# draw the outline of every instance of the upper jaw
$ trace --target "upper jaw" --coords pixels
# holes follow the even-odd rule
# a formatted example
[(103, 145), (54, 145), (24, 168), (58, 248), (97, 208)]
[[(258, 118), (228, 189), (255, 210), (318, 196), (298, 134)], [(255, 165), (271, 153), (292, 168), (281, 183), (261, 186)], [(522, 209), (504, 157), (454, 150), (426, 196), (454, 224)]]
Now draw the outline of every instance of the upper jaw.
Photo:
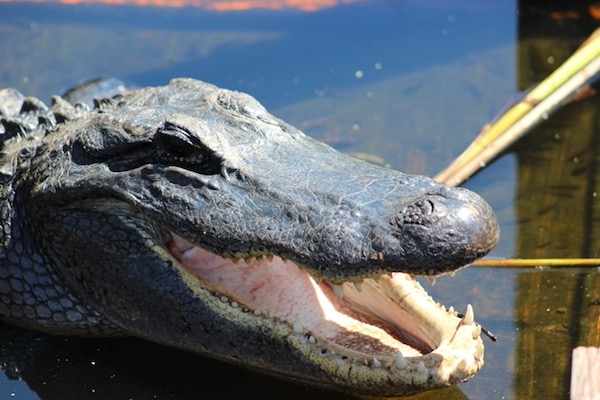
[[(458, 188), (428, 187), (414, 191), (407, 198), (391, 189), (383, 189), (391, 178), (383, 179), (365, 196), (356, 188), (357, 193), (329, 195), (319, 192), (307, 194), (300, 190), (289, 191), (294, 195), (288, 198), (285, 191), (269, 191), (269, 182), (264, 182), (256, 186), (268, 188), (255, 191), (249, 190), (236, 174), (231, 174), (229, 185), (222, 184), (216, 177), (218, 189), (192, 190), (186, 187), (167, 191), (173, 203), (188, 204), (186, 211), (192, 217), (173, 226), (173, 220), (161, 219), (170, 212), (163, 209), (155, 218), (185, 234), (191, 241), (199, 243), (207, 249), (229, 258), (245, 258), (262, 255), (276, 254), (300, 264), (314, 275), (338, 284), (347, 281), (357, 281), (389, 272), (404, 272), (417, 275), (436, 275), (457, 269), (488, 253), (499, 240), (499, 229), (494, 212), (484, 199), (472, 192)], [(198, 227), (209, 231), (198, 234)]]
[[(274, 256), (271, 261), (250, 259), (237, 264), (192, 245), (175, 234), (170, 249), (181, 270), (195, 276), (199, 284), (211, 291), (220, 302), (254, 315), (257, 320), (270, 319), (287, 325), (286, 339), (304, 356), (300, 362), (317, 364), (324, 373), (322, 377), (295, 377), (322, 385), (330, 385), (342, 390), (382, 395), (398, 395), (438, 387), (448, 386), (465, 380), (477, 373), (483, 364), (483, 344), (480, 337), (481, 327), (476, 324), (470, 307), (461, 320), (455, 312), (435, 303), (420, 285), (408, 275), (401, 273), (385, 274), (373, 279), (366, 279), (358, 286), (351, 283), (342, 283), (343, 295), (326, 280), (318, 282), (299, 266)], [(292, 366), (289, 375), (294, 375)]]

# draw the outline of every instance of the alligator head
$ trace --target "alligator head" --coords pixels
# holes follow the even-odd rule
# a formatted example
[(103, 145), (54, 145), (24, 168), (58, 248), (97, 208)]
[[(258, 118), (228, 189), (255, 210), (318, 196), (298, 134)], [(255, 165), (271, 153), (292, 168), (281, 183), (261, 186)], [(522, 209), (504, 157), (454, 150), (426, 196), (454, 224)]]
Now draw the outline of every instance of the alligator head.
[[(472, 377), (483, 365), (483, 343), (470, 306), (463, 318), (435, 303), (411, 276), (435, 275), (452, 271), (486, 254), (498, 241), (498, 225), (491, 209), (479, 196), (467, 190), (442, 186), (428, 178), (404, 174), (345, 156), (272, 116), (253, 97), (189, 79), (176, 79), (167, 86), (145, 89), (98, 101), (93, 111), (55, 97), (51, 110), (30, 99), (8, 111), (24, 121), (34, 108), (36, 119), (31, 128), (4, 117), (5, 138), (2, 159), (4, 232), (0, 275), (11, 279), (0, 286), (0, 315), (21, 325), (68, 334), (129, 334), (200, 353), (314, 385), (370, 395), (400, 395), (454, 384)], [(23, 129), (31, 131), (23, 138), (17, 138)]]

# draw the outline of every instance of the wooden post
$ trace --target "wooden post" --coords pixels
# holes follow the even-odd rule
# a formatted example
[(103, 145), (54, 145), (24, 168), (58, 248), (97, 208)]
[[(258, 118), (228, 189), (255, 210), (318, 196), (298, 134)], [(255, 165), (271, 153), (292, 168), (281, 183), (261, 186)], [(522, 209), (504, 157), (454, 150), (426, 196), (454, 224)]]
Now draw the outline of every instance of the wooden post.
[(575, 348), (572, 353), (572, 364), (571, 381), (570, 400), (600, 400), (600, 347), (587, 347), (581, 346)]

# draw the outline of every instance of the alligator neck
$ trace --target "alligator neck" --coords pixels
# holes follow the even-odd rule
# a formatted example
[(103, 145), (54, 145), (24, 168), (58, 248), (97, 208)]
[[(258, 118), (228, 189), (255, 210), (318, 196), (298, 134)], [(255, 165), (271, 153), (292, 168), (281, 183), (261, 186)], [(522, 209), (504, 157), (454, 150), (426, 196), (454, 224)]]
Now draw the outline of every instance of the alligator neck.
[(74, 293), (49, 256), (42, 251), (44, 244), (35, 227), (28, 218), (26, 210), (17, 204), (25, 204), (21, 194), (15, 194), (11, 183), (3, 185), (0, 194), (0, 211), (2, 215), (3, 225), (0, 231), (1, 238), (0, 259), (0, 315), (25, 327), (40, 329), (51, 332), (63, 332), (67, 330), (75, 334), (98, 335), (113, 335), (121, 333), (119, 329), (109, 322), (89, 305), (82, 301), (78, 295)]

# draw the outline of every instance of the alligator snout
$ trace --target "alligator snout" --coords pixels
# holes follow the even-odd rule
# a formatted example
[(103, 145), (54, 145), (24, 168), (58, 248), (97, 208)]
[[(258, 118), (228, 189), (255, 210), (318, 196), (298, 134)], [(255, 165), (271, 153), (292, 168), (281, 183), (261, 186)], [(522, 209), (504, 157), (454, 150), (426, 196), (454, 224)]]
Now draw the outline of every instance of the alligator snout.
[(396, 216), (393, 222), (396, 236), (406, 251), (405, 256), (417, 270), (413, 273), (433, 275), (455, 269), (487, 254), (499, 241), (499, 228), (493, 211), (487, 202), (480, 196), (468, 190), (460, 188), (442, 188), (439, 192), (424, 195), (417, 200), (403, 208)]

